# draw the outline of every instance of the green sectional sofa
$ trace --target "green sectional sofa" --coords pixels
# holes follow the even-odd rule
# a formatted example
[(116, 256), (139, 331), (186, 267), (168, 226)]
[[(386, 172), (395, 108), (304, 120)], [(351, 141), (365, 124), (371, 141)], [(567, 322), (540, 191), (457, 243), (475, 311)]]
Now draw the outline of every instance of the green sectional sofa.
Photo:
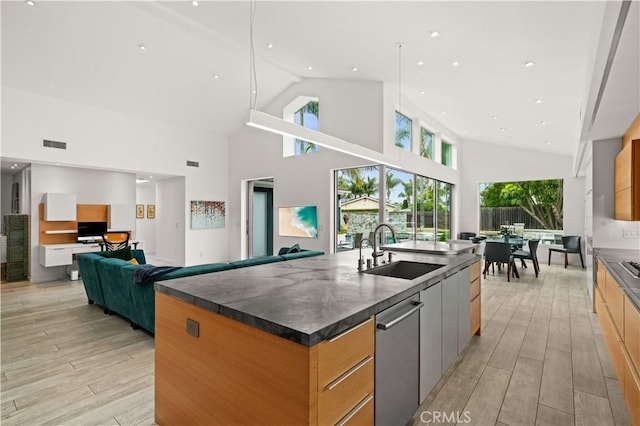
[[(224, 263), (213, 263), (175, 268), (136, 285), (134, 281), (134, 275), (139, 267), (146, 264), (146, 259), (142, 250), (134, 250), (118, 257), (104, 257), (110, 252), (83, 253), (77, 255), (78, 265), (87, 296), (90, 304), (96, 304), (103, 307), (106, 313), (115, 313), (129, 320), (134, 328), (142, 328), (154, 334), (155, 320), (155, 297), (154, 282), (197, 275), (213, 273), (226, 270), (235, 269), (314, 256), (323, 255), (322, 251), (298, 249), (294, 248), (282, 247), (276, 256), (267, 256)], [(137, 260), (138, 266), (124, 259), (130, 255)]]

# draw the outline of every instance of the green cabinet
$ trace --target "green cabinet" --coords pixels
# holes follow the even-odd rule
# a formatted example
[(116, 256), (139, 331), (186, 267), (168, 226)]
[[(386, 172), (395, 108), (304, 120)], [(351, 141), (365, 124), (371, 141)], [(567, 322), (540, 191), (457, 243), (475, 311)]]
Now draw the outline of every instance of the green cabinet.
[(29, 256), (29, 239), (28, 235), (29, 225), (28, 215), (19, 215), (11, 214), (4, 217), (7, 240), (7, 262), (6, 266), (7, 282), (28, 280), (29, 266), (28, 258)]

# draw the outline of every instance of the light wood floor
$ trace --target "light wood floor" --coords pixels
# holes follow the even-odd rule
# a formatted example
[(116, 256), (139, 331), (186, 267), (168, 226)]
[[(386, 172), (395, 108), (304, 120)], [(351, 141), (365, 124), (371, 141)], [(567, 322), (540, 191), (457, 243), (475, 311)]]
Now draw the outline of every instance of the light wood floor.
[[(542, 265), (541, 275), (536, 280), (531, 269), (521, 271), (521, 278), (507, 283), (504, 273), (488, 276), (482, 283), (482, 336), (476, 338), (414, 415), (413, 424), (437, 424), (435, 415), (457, 416), (463, 423), (468, 417), (472, 425), (594, 424), (599, 426), (630, 423), (595, 315), (591, 313), (591, 304), (585, 288), (586, 271), (572, 266), (566, 270), (557, 265)], [(154, 350), (152, 337), (140, 330), (132, 330), (127, 321), (115, 316), (104, 315), (101, 309), (87, 303), (81, 282), (64, 281), (20, 286), (1, 284), (1, 373), (0, 392), (2, 425), (153, 425)]]

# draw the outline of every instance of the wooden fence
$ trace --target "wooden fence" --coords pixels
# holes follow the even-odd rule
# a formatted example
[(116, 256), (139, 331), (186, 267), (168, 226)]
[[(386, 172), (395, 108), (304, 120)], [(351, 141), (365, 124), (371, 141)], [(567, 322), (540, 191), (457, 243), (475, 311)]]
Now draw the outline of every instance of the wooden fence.
[(481, 230), (486, 231), (499, 231), (501, 225), (511, 225), (515, 223), (524, 223), (524, 229), (540, 229), (541, 225), (530, 215), (525, 210), (520, 207), (481, 207), (480, 212), (481, 216), (480, 225)]

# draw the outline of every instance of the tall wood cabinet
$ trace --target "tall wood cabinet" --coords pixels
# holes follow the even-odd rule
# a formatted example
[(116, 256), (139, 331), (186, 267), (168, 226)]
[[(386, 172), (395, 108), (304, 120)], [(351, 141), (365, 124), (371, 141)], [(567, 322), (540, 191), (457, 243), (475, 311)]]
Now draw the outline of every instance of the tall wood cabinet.
[(29, 265), (28, 261), (29, 245), (29, 236), (28, 238), (29, 224), (28, 215), (22, 215), (13, 214), (4, 216), (6, 235), (7, 233), (7, 282), (28, 280)]
[(594, 307), (599, 319), (606, 345), (625, 401), (629, 412), (630, 421), (633, 425), (640, 426), (640, 313), (613, 276), (608, 271), (602, 262), (598, 259), (596, 263), (596, 279), (594, 293)]
[(618, 220), (635, 221), (640, 221), (640, 113), (622, 137), (622, 149), (615, 159), (614, 178), (614, 218)]

